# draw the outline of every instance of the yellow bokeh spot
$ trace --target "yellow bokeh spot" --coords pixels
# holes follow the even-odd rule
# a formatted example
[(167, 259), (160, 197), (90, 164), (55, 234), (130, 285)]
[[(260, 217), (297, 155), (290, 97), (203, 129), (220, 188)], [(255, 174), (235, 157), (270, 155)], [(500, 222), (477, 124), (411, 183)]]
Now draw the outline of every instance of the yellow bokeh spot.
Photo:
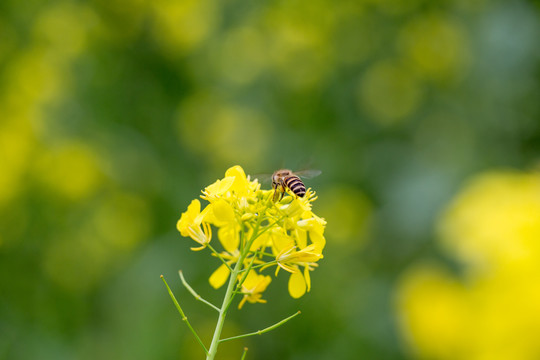
[(454, 79), (458, 76), (462, 75), (467, 68), (470, 61), (470, 53), (469, 46), (465, 29), (458, 23), (447, 17), (437, 14), (433, 14), (429, 16), (424, 16), (413, 20), (402, 29), (399, 40), (400, 46), (416, 71), (427, 78), (438, 80), (445, 80)]
[(104, 276), (109, 264), (115, 253), (111, 252), (91, 235), (83, 232), (71, 233), (67, 236), (60, 239), (56, 239), (55, 242), (47, 247), (43, 256), (43, 268), (50, 279), (59, 286), (71, 292), (78, 293), (84, 293), (97, 286)]
[(121, 258), (135, 249), (149, 235), (151, 223), (150, 213), (145, 202), (141, 199), (133, 195), (124, 193), (113, 193), (96, 202), (90, 210), (90, 213), (80, 218), (76, 226), (71, 226), (60, 236), (53, 238), (52, 243), (47, 247), (43, 259), (43, 268), (51, 280), (63, 288), (78, 293), (84, 293), (99, 285), (110, 269), (114, 268)]
[(46, 9), (35, 22), (33, 30), (34, 36), (38, 44), (46, 48), (48, 52), (52, 52), (56, 62), (61, 63), (80, 54), (86, 48), (87, 44), (88, 29), (96, 22), (95, 15), (90, 8), (72, 3), (60, 3)]
[(117, 39), (120, 41), (132, 41), (132, 38), (140, 33), (149, 10), (148, 8), (153, 1), (143, 0), (96, 0), (92, 3), (96, 3), (101, 13), (106, 13), (110, 20), (109, 22), (102, 21), (98, 23), (97, 31), (104, 33), (100, 36), (105, 36), (109, 39)]
[(377, 63), (369, 69), (363, 75), (360, 80), (358, 88), (358, 98), (361, 111), (366, 112), (372, 119), (372, 120), (384, 125), (390, 125), (401, 122), (416, 111), (421, 104), (423, 97), (422, 85), (419, 80), (408, 68), (389, 61), (385, 61)]
[(493, 171), (476, 176), (468, 183), (443, 214), (438, 228), (444, 249), (464, 265), (462, 278), (449, 274), (434, 266), (425, 266), (406, 273), (398, 288), (398, 307), (403, 331), (410, 347), (416, 351), (420, 358), (439, 359), (485, 359), (496, 360), (515, 359), (534, 360), (540, 358), (540, 345), (536, 336), (540, 331), (540, 292), (537, 285), (540, 273), (540, 174), (511, 171)]
[(35, 178), (41, 182), (46, 188), (71, 200), (79, 200), (88, 196), (97, 189), (102, 180), (102, 175), (98, 165), (98, 160), (96, 155), (90, 148), (83, 144), (74, 142), (70, 142), (57, 146), (39, 154), (36, 159), (35, 174)]
[(91, 221), (99, 239), (105, 243), (111, 249), (122, 251), (127, 251), (133, 249), (143, 241), (149, 235), (151, 224), (151, 214), (147, 204), (143, 199), (137, 196), (125, 193), (114, 193), (101, 201), (96, 207)]
[(64, 69), (59, 67), (57, 63), (51, 62), (48, 52), (44, 47), (34, 47), (16, 55), (13, 60), (6, 65), (6, 76), (4, 80), (6, 89), (10, 90), (6, 92), (5, 101), (12, 107), (18, 109), (23, 109), (29, 106), (35, 106), (44, 104), (58, 99), (61, 95), (65, 87), (65, 80), (62, 75)]
[(333, 241), (350, 244), (351, 243), (359, 245), (364, 243), (369, 227), (369, 222), (372, 209), (371, 203), (363, 193), (358, 189), (354, 187), (346, 185), (336, 185), (329, 189), (321, 189), (320, 192), (325, 194), (319, 200), (317, 205), (320, 210), (321, 216), (327, 220), (328, 224), (326, 229), (327, 235)]
[(27, 162), (35, 146), (35, 140), (33, 132), (27, 121), (22, 121), (5, 122), (0, 125), (0, 161), (2, 168), (0, 172), (0, 205), (2, 205), (14, 197), (20, 191), (22, 184), (21, 178), (27, 169)]
[(219, 77), (233, 84), (242, 85), (246, 85), (254, 81), (261, 72), (268, 65), (268, 58), (266, 40), (257, 28), (253, 27), (241, 27), (232, 30), (224, 35), (223, 40), (218, 43), (218, 55), (215, 59)]
[(161, 47), (165, 55), (175, 57), (192, 52), (208, 38), (216, 26), (219, 20), (220, 10), (218, 4), (213, 0), (186, 0), (182, 1), (168, 0), (158, 0), (149, 2), (153, 17), (154, 22), (153, 27), (154, 38)]
[(197, 94), (186, 100), (181, 104), (178, 115), (178, 126), (179, 136), (184, 145), (194, 152), (207, 155), (218, 164), (242, 163), (246, 166), (255, 166), (269, 149), (272, 136), (272, 128), (268, 120), (262, 113), (250, 108), (223, 103), (208, 94)]
[[(264, 19), (265, 30), (270, 34), (267, 53), (270, 60), (270, 66), (275, 72), (282, 84), (294, 89), (308, 89), (319, 85), (333, 69), (331, 38), (330, 34), (335, 22), (333, 11), (328, 11), (328, 4), (324, 1), (315, 0), (307, 2), (286, 2), (272, 9)], [(313, 21), (305, 21), (306, 17)]]
[(401, 316), (400, 323), (407, 339), (411, 342), (412, 348), (424, 358), (443, 359), (462, 359), (464, 341), (468, 335), (468, 306), (465, 296), (465, 291), (461, 285), (452, 279), (450, 275), (435, 266), (426, 266), (409, 271), (405, 274), (401, 281), (397, 306)]
[(504, 265), (511, 262), (518, 263), (525, 261), (538, 261), (540, 257), (540, 202), (540, 175), (535, 173), (526, 174), (510, 171), (502, 171), (483, 174), (475, 178), (455, 200), (447, 210), (439, 226), (440, 233), (447, 249), (471, 267), (479, 270), (483, 268), (491, 268)]

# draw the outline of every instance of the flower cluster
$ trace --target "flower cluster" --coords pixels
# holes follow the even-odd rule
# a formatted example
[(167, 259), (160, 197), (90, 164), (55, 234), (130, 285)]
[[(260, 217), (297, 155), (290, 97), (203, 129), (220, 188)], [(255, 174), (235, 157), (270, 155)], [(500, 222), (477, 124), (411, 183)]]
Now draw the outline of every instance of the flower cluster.
[[(209, 278), (210, 284), (216, 289), (224, 285), (231, 276), (236, 273), (237, 291), (243, 295), (239, 308), (247, 301), (251, 303), (266, 302), (261, 296), (272, 280), (272, 276), (261, 274), (267, 269), (275, 266), (275, 276), (282, 269), (290, 274), (288, 286), (290, 295), (294, 298), (298, 298), (311, 288), (310, 273), (317, 265), (318, 260), (323, 258), (322, 252), (325, 246), (324, 229), (327, 222), (312, 212), (312, 202), (317, 198), (314, 192), (308, 189), (304, 197), (287, 196), (277, 203), (272, 201), (273, 190), (262, 190), (257, 179), (251, 180), (240, 166), (233, 166), (226, 171), (225, 177), (206, 187), (202, 192), (201, 198), (209, 202), (201, 211), (201, 202), (197, 199), (193, 200), (178, 222), (177, 227), (182, 236), (189, 237), (201, 245), (191, 249), (196, 251), (208, 248), (222, 263)], [(212, 245), (212, 226), (217, 229), (217, 237), (223, 249), (220, 253)]]

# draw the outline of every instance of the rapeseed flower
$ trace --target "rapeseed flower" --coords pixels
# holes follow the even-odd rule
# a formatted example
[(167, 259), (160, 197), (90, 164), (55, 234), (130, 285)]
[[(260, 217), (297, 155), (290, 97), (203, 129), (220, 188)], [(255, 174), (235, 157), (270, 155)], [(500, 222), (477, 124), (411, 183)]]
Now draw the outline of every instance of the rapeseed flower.
[(262, 299), (262, 294), (266, 289), (272, 280), (270, 276), (266, 276), (259, 274), (252, 270), (251, 270), (247, 276), (242, 286), (242, 294), (244, 295), (238, 306), (240, 310), (247, 301), (251, 303), (266, 303), (266, 300)]
[[(317, 198), (315, 192), (308, 188), (304, 197), (298, 197), (292, 193), (277, 202), (272, 201), (274, 190), (263, 190), (257, 179), (251, 180), (240, 166), (233, 166), (226, 171), (224, 178), (217, 180), (202, 191), (201, 198), (209, 203), (201, 212), (200, 200), (193, 200), (188, 209), (182, 216), (177, 226), (182, 236), (190, 237), (202, 246), (191, 249), (196, 251), (209, 247), (221, 263), (209, 278), (210, 284), (216, 289), (224, 285), (234, 269), (238, 275), (238, 287), (237, 292), (243, 294), (239, 309), (247, 302), (254, 303), (263, 303), (262, 294), (271, 282), (271, 277), (260, 273), (273, 266), (276, 266), (275, 277), (280, 268), (291, 274), (289, 280), (289, 293), (294, 298), (300, 297), (311, 288), (310, 271), (314, 270), (319, 260), (323, 258), (322, 252), (325, 246), (324, 230), (327, 222), (312, 212), (312, 204)], [(223, 251), (216, 250), (209, 244), (212, 236), (211, 226), (217, 228), (217, 235)]]
[(197, 251), (204, 249), (211, 240), (212, 233), (209, 223), (204, 221), (205, 218), (208, 214), (211, 208), (207, 207), (201, 212), (201, 205), (199, 200), (193, 200), (189, 206), (187, 211), (183, 213), (177, 224), (177, 228), (180, 232), (182, 236), (190, 237), (203, 246), (196, 248), (191, 248), (192, 250)]

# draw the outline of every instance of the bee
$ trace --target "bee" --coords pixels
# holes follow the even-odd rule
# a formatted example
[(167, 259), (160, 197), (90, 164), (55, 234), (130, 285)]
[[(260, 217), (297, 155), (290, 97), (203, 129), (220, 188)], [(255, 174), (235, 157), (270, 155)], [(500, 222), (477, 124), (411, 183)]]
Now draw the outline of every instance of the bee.
[(281, 169), (274, 172), (272, 176), (272, 187), (274, 190), (273, 201), (275, 202), (282, 199), (287, 188), (298, 197), (304, 197), (306, 192), (306, 188), (304, 184), (300, 178), (300, 176), (307, 178), (315, 177), (322, 172), (318, 170), (307, 170), (294, 173), (290, 170), (286, 169)]

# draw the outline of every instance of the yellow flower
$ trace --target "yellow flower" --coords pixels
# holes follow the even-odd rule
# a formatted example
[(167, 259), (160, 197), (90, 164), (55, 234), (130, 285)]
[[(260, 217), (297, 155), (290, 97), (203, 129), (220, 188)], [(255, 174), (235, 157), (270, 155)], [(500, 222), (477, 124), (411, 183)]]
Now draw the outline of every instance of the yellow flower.
[(279, 207), (282, 212), (291, 218), (300, 217), (307, 212), (311, 212), (311, 199), (314, 195), (309, 188), (304, 197), (297, 197), (295, 196), (291, 202), (287, 204), (282, 205)]
[(230, 168), (226, 171), (225, 176), (234, 178), (234, 181), (232, 185), (231, 190), (240, 195), (245, 195), (250, 188), (249, 183), (245, 174), (243, 168), (237, 165)]
[(209, 223), (203, 221), (207, 215), (211, 207), (207, 206), (202, 212), (200, 211), (201, 207), (199, 200), (193, 200), (188, 207), (187, 211), (182, 214), (180, 219), (177, 223), (177, 228), (183, 237), (190, 237), (203, 246), (196, 248), (191, 248), (192, 250), (197, 251), (204, 249), (211, 240), (211, 228)]
[(306, 264), (317, 262), (318, 260), (324, 258), (322, 254), (315, 251), (316, 248), (314, 244), (313, 244), (299, 251), (295, 251), (297, 246), (292, 246), (292, 247), (283, 249), (276, 257), (277, 265), (287, 271), (292, 273), (298, 271), (294, 267), (294, 265), (308, 265)]
[(203, 193), (202, 198), (210, 201), (212, 199), (223, 195), (230, 189), (234, 182), (235, 178), (233, 177), (225, 177), (224, 179), (218, 180), (214, 183), (206, 187)]
[(323, 235), (326, 224), (325, 220), (311, 213), (311, 217), (307, 219), (299, 220), (296, 225), (302, 230), (309, 232), (310, 239), (317, 249), (320, 254), (325, 247), (326, 241)]
[(243, 298), (239, 305), (240, 309), (245, 302), (255, 303), (266, 302), (261, 296), (271, 281), (271, 277), (258, 274), (250, 267), (255, 266), (261, 271), (270, 266), (276, 266), (276, 277), (280, 268), (290, 273), (289, 284), (289, 293), (294, 298), (300, 297), (311, 289), (310, 273), (317, 265), (318, 260), (323, 258), (322, 252), (326, 242), (324, 235), (326, 221), (312, 213), (312, 204), (317, 198), (313, 190), (307, 189), (305, 197), (298, 197), (290, 193), (277, 203), (272, 200), (273, 190), (262, 190), (257, 180), (251, 180), (240, 166), (234, 166), (225, 171), (225, 176), (205, 188), (200, 197), (211, 203), (201, 212), (200, 200), (193, 200), (188, 209), (182, 216), (177, 226), (183, 236), (189, 236), (202, 246), (192, 250), (201, 250), (208, 246), (211, 238), (210, 224), (217, 228), (218, 239), (225, 251), (219, 253), (211, 246), (213, 255), (219, 257), (222, 262), (209, 278), (210, 285), (217, 289), (224, 285), (231, 276), (231, 269), (240, 273), (239, 278), (247, 272), (247, 276), (242, 286)]
[(238, 250), (231, 253), (223, 252), (219, 255), (226, 261), (227, 265), (224, 264), (217, 268), (212, 274), (209, 279), (211, 286), (217, 289), (224, 285), (228, 278), (229, 278), (230, 272), (228, 265), (230, 266), (236, 262), (237, 262), (240, 254)]
[[(310, 276), (309, 272), (312, 268), (317, 266), (316, 262), (324, 257), (323, 255), (316, 250), (316, 246), (313, 244), (299, 251), (296, 251), (296, 246), (285, 248), (275, 257), (278, 265), (276, 269), (276, 277), (280, 268), (281, 268), (291, 273), (289, 280), (288, 289), (291, 297), (298, 298), (310, 291), (311, 285)], [(300, 270), (300, 266), (304, 267), (303, 274)]]
[(239, 241), (239, 232), (240, 226), (237, 221), (233, 207), (226, 201), (221, 198), (213, 203), (213, 208), (212, 206), (214, 224), (219, 227), (218, 233), (218, 237), (225, 250), (229, 252), (232, 252), (238, 249)]
[(251, 270), (248, 274), (242, 286), (242, 293), (245, 295), (239, 304), (238, 308), (241, 309), (246, 301), (253, 303), (266, 303), (266, 300), (262, 299), (262, 294), (270, 283), (271, 281), (271, 277), (258, 274), (255, 271)]
[(294, 298), (298, 298), (302, 297), (305, 293), (310, 291), (311, 285), (310, 277), (309, 273), (310, 269), (309, 266), (306, 266), (303, 273), (299, 270), (291, 274), (289, 279), (288, 286), (288, 290), (290, 295)]
[[(240, 252), (236, 249), (233, 253), (226, 252), (222, 252), (220, 255), (222, 259), (224, 259), (227, 265), (223, 264), (216, 269), (212, 274), (209, 279), (211, 286), (217, 289), (224, 285), (230, 275), (229, 267), (236, 263), (240, 256)], [(260, 264), (264, 262), (256, 258), (255, 259), (251, 258), (252, 257), (244, 259), (244, 265), (247, 266), (252, 263), (255, 264)]]

